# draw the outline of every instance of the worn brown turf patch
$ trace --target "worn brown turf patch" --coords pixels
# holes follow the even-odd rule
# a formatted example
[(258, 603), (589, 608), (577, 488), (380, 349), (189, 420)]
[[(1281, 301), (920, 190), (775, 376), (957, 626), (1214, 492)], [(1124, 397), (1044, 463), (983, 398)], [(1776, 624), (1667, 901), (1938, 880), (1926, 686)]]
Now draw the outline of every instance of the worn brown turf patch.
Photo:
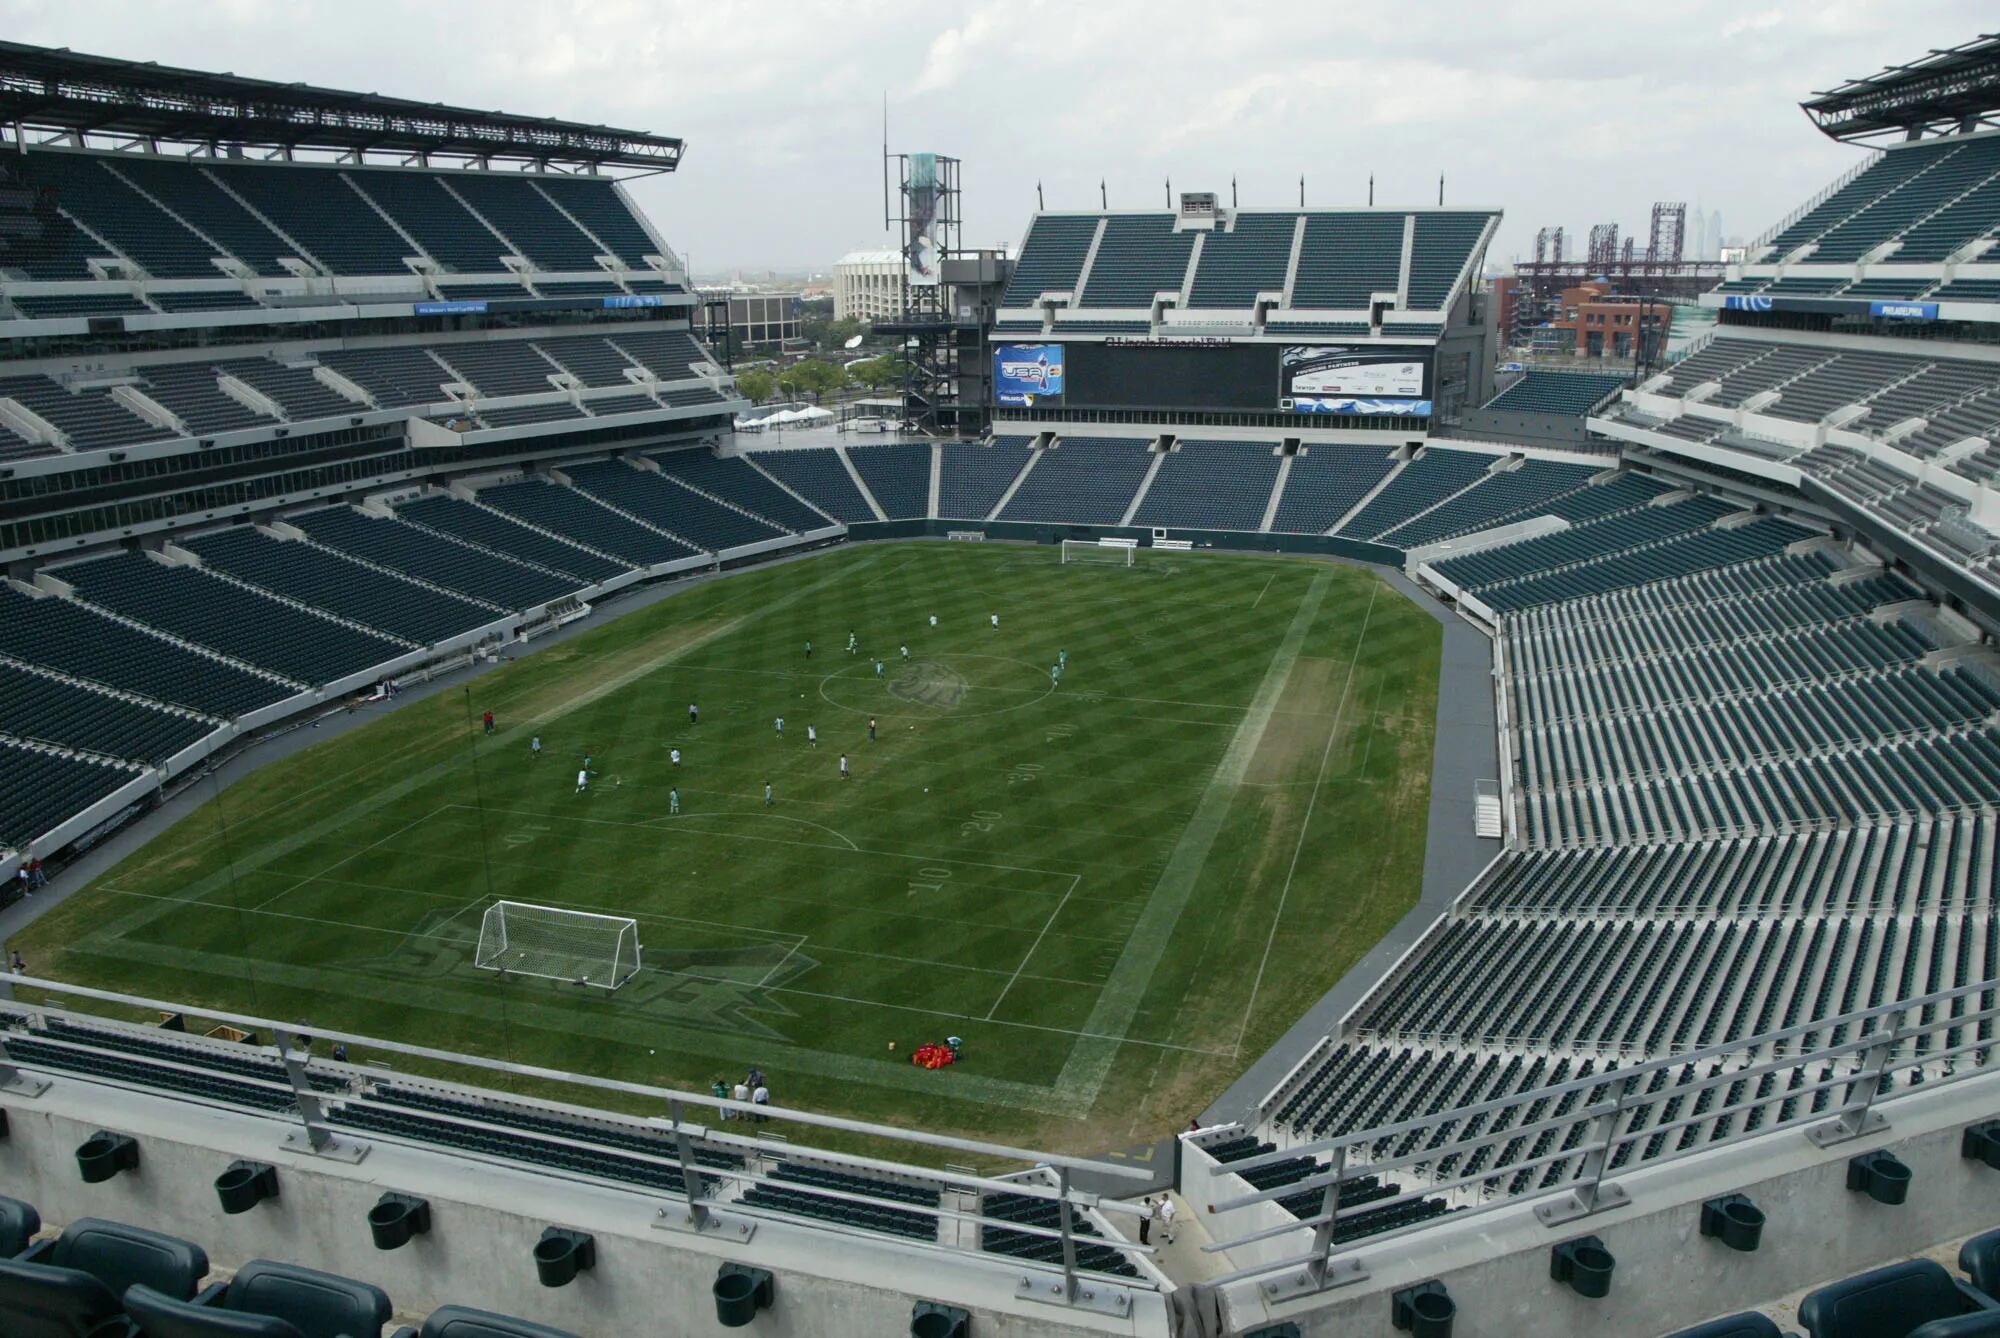
[(1272, 718), (1247, 769), (1245, 780), (1247, 784), (1269, 784), (1296, 781), (1311, 781), (1316, 773), (1336, 707), (1344, 665), (1329, 658), (1298, 657), (1287, 677)]

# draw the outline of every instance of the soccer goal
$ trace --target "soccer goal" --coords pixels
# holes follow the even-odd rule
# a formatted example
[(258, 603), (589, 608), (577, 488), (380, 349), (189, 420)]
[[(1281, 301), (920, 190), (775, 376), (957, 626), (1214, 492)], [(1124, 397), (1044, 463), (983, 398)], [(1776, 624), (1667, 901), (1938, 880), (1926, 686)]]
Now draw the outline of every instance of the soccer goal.
[(479, 968), (575, 982), (615, 990), (639, 970), (641, 951), (635, 919), (604, 915), (502, 900), (484, 912), (475, 960)]
[(1066, 539), (1061, 541), (1061, 561), (1064, 565), (1083, 563), (1106, 565), (1134, 566), (1138, 550), (1137, 544), (1130, 540), (1085, 541)]

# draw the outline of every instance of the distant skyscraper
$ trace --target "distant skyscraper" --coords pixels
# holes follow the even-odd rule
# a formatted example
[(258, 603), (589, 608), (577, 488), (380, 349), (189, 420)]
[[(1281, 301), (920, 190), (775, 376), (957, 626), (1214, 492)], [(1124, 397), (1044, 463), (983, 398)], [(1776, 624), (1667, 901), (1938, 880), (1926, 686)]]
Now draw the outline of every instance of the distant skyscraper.
[(1702, 258), (1711, 260), (1718, 259), (1724, 236), (1722, 214), (1717, 210), (1711, 213), (1708, 231), (1709, 250)]
[(1706, 218), (1697, 204), (1692, 221), (1690, 258), (1697, 260), (1707, 260)]

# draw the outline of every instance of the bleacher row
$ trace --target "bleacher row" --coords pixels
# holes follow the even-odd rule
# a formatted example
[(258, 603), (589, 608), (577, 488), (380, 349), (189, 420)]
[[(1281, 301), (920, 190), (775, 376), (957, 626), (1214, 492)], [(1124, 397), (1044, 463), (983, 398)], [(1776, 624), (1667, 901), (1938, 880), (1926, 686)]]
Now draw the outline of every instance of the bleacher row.
[[(286, 279), (299, 272), (394, 278), (401, 288), (343, 288), (339, 301), (407, 301), (431, 296), (416, 269), (435, 275), (441, 298), (609, 296), (676, 289), (651, 262), (669, 255), (606, 178), (104, 154), (40, 148), (7, 158), (0, 180), (32, 193), (41, 233), (13, 241), (0, 256), (0, 280), (92, 281), (91, 260), (119, 261), (147, 285), (105, 282), (103, 292), (11, 295), (8, 303), (20, 316), (97, 315), (259, 307), (256, 278)], [(174, 291), (177, 282), (231, 280), (234, 285)], [(544, 274), (591, 275), (590, 279), (546, 280)], [(484, 276), (453, 285), (448, 275)]]
[[(1047, 448), (1031, 449), (1034, 438), (1003, 434), (984, 445), (949, 443), (937, 446), (936, 518), (1338, 535), (1409, 548), (1549, 513), (1574, 521), (1633, 506), (1665, 489), (1603, 466), (1430, 447), (1405, 460), (1386, 447), (1314, 443), (1285, 461), (1277, 442), (1179, 438), (1163, 453), (1146, 437), (1066, 435)], [(886, 520), (930, 517), (932, 446), (782, 447), (751, 452), (758, 465), (830, 515), (850, 524), (879, 518), (854, 477), (858, 474)]]
[(389, 515), (337, 505), (283, 516), (275, 526), (240, 525), (177, 537), (161, 557), (130, 551), (45, 568), (55, 590), (0, 585), (0, 794), (0, 847), (20, 847), (124, 787), (238, 717), (306, 691), (355, 676), (654, 564), (693, 559), (826, 529), (832, 522), (747, 462), (695, 448), (566, 467), (567, 485), (536, 475), (489, 485), (472, 500), (440, 490), (400, 501)]
[[(679, 1146), (672, 1134), (641, 1122), (582, 1116), (558, 1109), (384, 1078), (372, 1070), (314, 1061), (306, 1075), (329, 1123), (367, 1135), (421, 1145), (684, 1199), (687, 1190)], [(0, 1010), (0, 1032), (10, 1058), (30, 1068), (170, 1092), (223, 1106), (298, 1117), (297, 1101), (285, 1067), (274, 1052), (249, 1045), (226, 1049), (140, 1028), (48, 1017), (37, 1023), (20, 1011)], [(865, 1172), (749, 1141), (763, 1126), (735, 1138), (727, 1116), (696, 1142), (693, 1152), (703, 1195), (717, 1207), (743, 1207), (863, 1231), (934, 1243), (953, 1221), (943, 1215), (949, 1197), (964, 1192), (941, 1181)], [(999, 1221), (1056, 1232), (1057, 1204), (1034, 1194), (989, 1192), (977, 1196), (977, 1212)], [(982, 1251), (1044, 1262), (1060, 1262), (1060, 1236), (986, 1223), (977, 1241)], [(1118, 1249), (1080, 1242), (1077, 1265), (1084, 1270), (1131, 1278), (1140, 1274)], [(1103, 1239), (1086, 1215), (1074, 1216), (1079, 1238)]]
[[(1034, 217), (1000, 306), (1011, 309), (1032, 308), (1044, 292), (1072, 293), (1071, 309), (1146, 308), (1162, 292), (1186, 296), (1188, 309), (1251, 309), (1258, 293), (1287, 294), (1275, 311), (1367, 310), (1375, 294), (1405, 292), (1404, 310), (1435, 312), (1447, 308), (1494, 215), (1481, 211), (1423, 210), (1240, 210), (1212, 231), (1176, 230), (1176, 214), (1165, 210), (1086, 214), (1042, 213)], [(1123, 322), (1064, 322), (1064, 328), (1088, 328), (1105, 333), (1131, 332)], [(1403, 271), (1406, 231), (1411, 241), (1407, 288)]]
[[(1762, 398), (1752, 412), (1799, 424), (1827, 423), (1875, 440), (1920, 459), (1938, 461), (1953, 472), (1983, 484), (2000, 484), (2000, 364), (1968, 358), (1860, 349), (1840, 343), (1792, 345), (1722, 333), (1648, 384), (1651, 393), (1733, 411)], [(1662, 423), (1628, 405), (1613, 416), (1693, 440), (1710, 441), (1730, 425), (1723, 420), (1690, 414)], [(1851, 448), (1831, 445), (1797, 454), (1799, 448), (1774, 442), (1770, 449), (1817, 476), (1837, 474), (1863, 457)], [(1913, 487), (1915, 481), (1879, 464), (1883, 475), (1869, 492), (1888, 493)], [(1953, 449), (1976, 439), (1987, 444), (1970, 450)], [(1935, 505), (1926, 518), (1937, 519)]]
[[(138, 365), (122, 375), (95, 374), (75, 388), (39, 372), (0, 376), (0, 399), (12, 399), (61, 433), (62, 446), (30, 440), (0, 417), (0, 459), (22, 459), (68, 450), (87, 451), (348, 416), (367, 410), (465, 404), (459, 412), (489, 426), (572, 417), (582, 421), (607, 413), (722, 402), (725, 397), (705, 385), (691, 385), (691, 365), (713, 361), (686, 329), (655, 329), (622, 325), (599, 334), (506, 338), (326, 349), (316, 354), (244, 356)], [(511, 408), (472, 407), (478, 401), (558, 392), (573, 387), (589, 390), (623, 388), (631, 394)], [(185, 431), (149, 419), (114, 396), (120, 384), (165, 410)], [(320, 366), (360, 391), (361, 400), (314, 374)], [(674, 387), (655, 396), (649, 384)]]
[[(1440, 561), (1435, 573), (1473, 591), (1494, 610), (1515, 840), (1408, 957), (1363, 1000), (1334, 1042), (1271, 1095), (1264, 1126), (1278, 1142), (1358, 1132), (1548, 1087), (1990, 978), (2000, 969), (2000, 660), (1903, 578), (1866, 565), (1802, 527), (1707, 496), (1661, 492), (1574, 529)], [(1686, 1065), (1665, 1071), (1619, 1115), (1621, 1133), (1689, 1117), (1696, 1122), (1622, 1145), (1613, 1166), (1663, 1156), (1825, 1106), (1827, 1094), (1792, 1097), (1780, 1074), (1685, 1099), (1673, 1090), (1718, 1071)], [(1416, 1168), (1439, 1181), (1553, 1157), (1554, 1161), (1480, 1181), (1486, 1194), (1558, 1185), (1578, 1171), (1582, 1125), (1573, 1123)], [(1618, 1090), (1611, 1082), (1507, 1110), (1522, 1125), (1565, 1118)], [(1446, 1141), (1449, 1129), (1376, 1141), (1349, 1169)], [(1798, 1038), (1798, 1051), (1848, 1039), (1833, 1026)], [(1504, 1130), (1464, 1124), (1460, 1136)]]

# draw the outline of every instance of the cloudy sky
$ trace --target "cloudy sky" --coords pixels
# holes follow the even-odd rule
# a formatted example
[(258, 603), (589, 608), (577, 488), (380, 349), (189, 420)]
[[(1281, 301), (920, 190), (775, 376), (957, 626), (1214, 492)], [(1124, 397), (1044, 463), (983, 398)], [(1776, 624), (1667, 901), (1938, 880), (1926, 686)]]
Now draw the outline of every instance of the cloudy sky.
[(1601, 0), (1594, 5), (1498, 0), (1248, 0), (762, 1), (724, 0), (439, 0), (407, 5), (370, 0), (0, 0), (0, 34), (107, 55), (680, 134), (689, 144), (681, 172), (635, 186), (642, 203), (699, 270), (826, 267), (846, 249), (883, 245), (879, 158), (884, 93), (894, 148), (948, 153), (964, 160), (966, 245), (1017, 241), (1042, 183), (1049, 207), (1094, 207), (1102, 177), (1113, 207), (1161, 204), (1165, 185), (1227, 193), (1234, 175), (1242, 204), (1292, 205), (1303, 173), (1310, 205), (1362, 204), (1372, 171), (1378, 204), (1433, 203), (1442, 171), (1448, 202), (1506, 209), (1495, 259), (1522, 253), (1544, 223), (1580, 233), (1599, 220), (1642, 231), (1652, 200), (1682, 199), (1723, 213), (1726, 231), (1754, 236), (1846, 168), (1857, 155), (1812, 131), (1795, 104), (1811, 92), (1997, 27), (1993, 0)]

